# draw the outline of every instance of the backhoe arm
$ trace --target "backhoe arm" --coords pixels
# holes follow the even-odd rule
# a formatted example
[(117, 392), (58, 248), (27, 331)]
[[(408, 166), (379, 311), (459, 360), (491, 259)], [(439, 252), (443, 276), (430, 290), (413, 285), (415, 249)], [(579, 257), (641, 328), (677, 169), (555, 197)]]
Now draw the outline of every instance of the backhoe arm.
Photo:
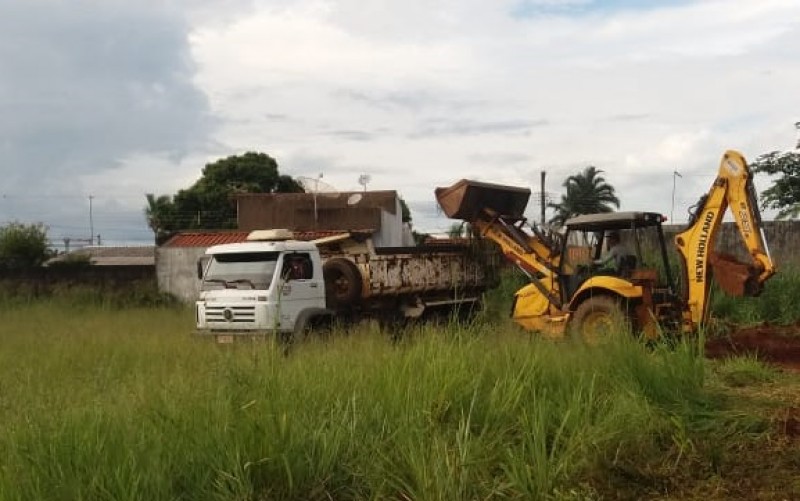
[[(708, 193), (701, 198), (686, 229), (675, 237), (675, 241), (684, 266), (683, 294), (688, 308), (683, 322), (690, 331), (700, 327), (707, 319), (711, 272), (708, 265), (714, 268), (713, 275), (723, 290), (733, 295), (759, 295), (765, 282), (776, 272), (767, 247), (751, 174), (743, 156), (735, 151), (727, 151), (723, 156), (717, 177)], [(715, 252), (714, 247), (720, 225), (728, 208), (732, 210), (736, 224), (752, 260), (752, 264), (741, 263), (732, 256)]]

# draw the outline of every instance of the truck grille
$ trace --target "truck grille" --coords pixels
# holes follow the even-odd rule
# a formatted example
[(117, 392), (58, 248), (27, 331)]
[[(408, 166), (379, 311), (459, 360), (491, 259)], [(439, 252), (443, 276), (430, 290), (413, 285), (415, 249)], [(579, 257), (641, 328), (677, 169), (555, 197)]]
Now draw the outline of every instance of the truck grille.
[(255, 306), (213, 306), (207, 305), (205, 311), (206, 321), (210, 323), (255, 323)]

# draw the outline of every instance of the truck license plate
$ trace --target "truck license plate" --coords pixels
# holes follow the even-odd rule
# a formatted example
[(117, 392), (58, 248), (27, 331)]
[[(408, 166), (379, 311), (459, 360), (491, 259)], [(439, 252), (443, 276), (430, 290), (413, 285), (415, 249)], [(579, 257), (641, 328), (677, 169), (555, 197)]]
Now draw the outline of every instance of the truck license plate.
[(235, 341), (233, 335), (216, 335), (216, 340), (218, 344), (231, 344)]

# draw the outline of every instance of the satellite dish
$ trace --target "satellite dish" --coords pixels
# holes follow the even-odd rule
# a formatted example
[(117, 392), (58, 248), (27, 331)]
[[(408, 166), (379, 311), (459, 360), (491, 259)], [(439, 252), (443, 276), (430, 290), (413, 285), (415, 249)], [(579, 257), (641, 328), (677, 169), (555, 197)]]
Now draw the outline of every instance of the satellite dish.
[(318, 220), (317, 197), (333, 198), (337, 198), (339, 194), (338, 190), (331, 185), (322, 181), (323, 174), (321, 173), (316, 177), (310, 177), (300, 176), (297, 179), (306, 192), (313, 194), (314, 208), (314, 216), (315, 224)]
[(321, 180), (322, 174), (317, 177), (311, 177), (299, 176), (297, 179), (306, 192), (321, 196), (328, 198), (335, 198), (339, 196), (339, 191), (333, 186)]
[(357, 204), (361, 201), (363, 197), (362, 194), (358, 193), (354, 193), (349, 196), (347, 200), (347, 205), (349, 206), (353, 206)]

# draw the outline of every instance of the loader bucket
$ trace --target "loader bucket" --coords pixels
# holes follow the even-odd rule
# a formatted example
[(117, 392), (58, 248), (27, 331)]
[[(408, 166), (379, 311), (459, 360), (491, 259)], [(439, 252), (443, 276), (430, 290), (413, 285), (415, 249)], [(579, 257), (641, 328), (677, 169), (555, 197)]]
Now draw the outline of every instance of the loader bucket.
[(733, 296), (757, 296), (763, 291), (763, 284), (758, 281), (759, 272), (754, 266), (743, 263), (733, 256), (728, 254), (718, 253), (712, 253), (709, 257), (709, 261), (713, 269), (713, 276), (716, 281), (722, 290)]
[(500, 215), (516, 218), (522, 217), (531, 193), (530, 189), (510, 186), (500, 185), (463, 179), (448, 187), (440, 187), (435, 189), (435, 196), (444, 213), (451, 219), (459, 219), (469, 222), (479, 219), (486, 208)]

